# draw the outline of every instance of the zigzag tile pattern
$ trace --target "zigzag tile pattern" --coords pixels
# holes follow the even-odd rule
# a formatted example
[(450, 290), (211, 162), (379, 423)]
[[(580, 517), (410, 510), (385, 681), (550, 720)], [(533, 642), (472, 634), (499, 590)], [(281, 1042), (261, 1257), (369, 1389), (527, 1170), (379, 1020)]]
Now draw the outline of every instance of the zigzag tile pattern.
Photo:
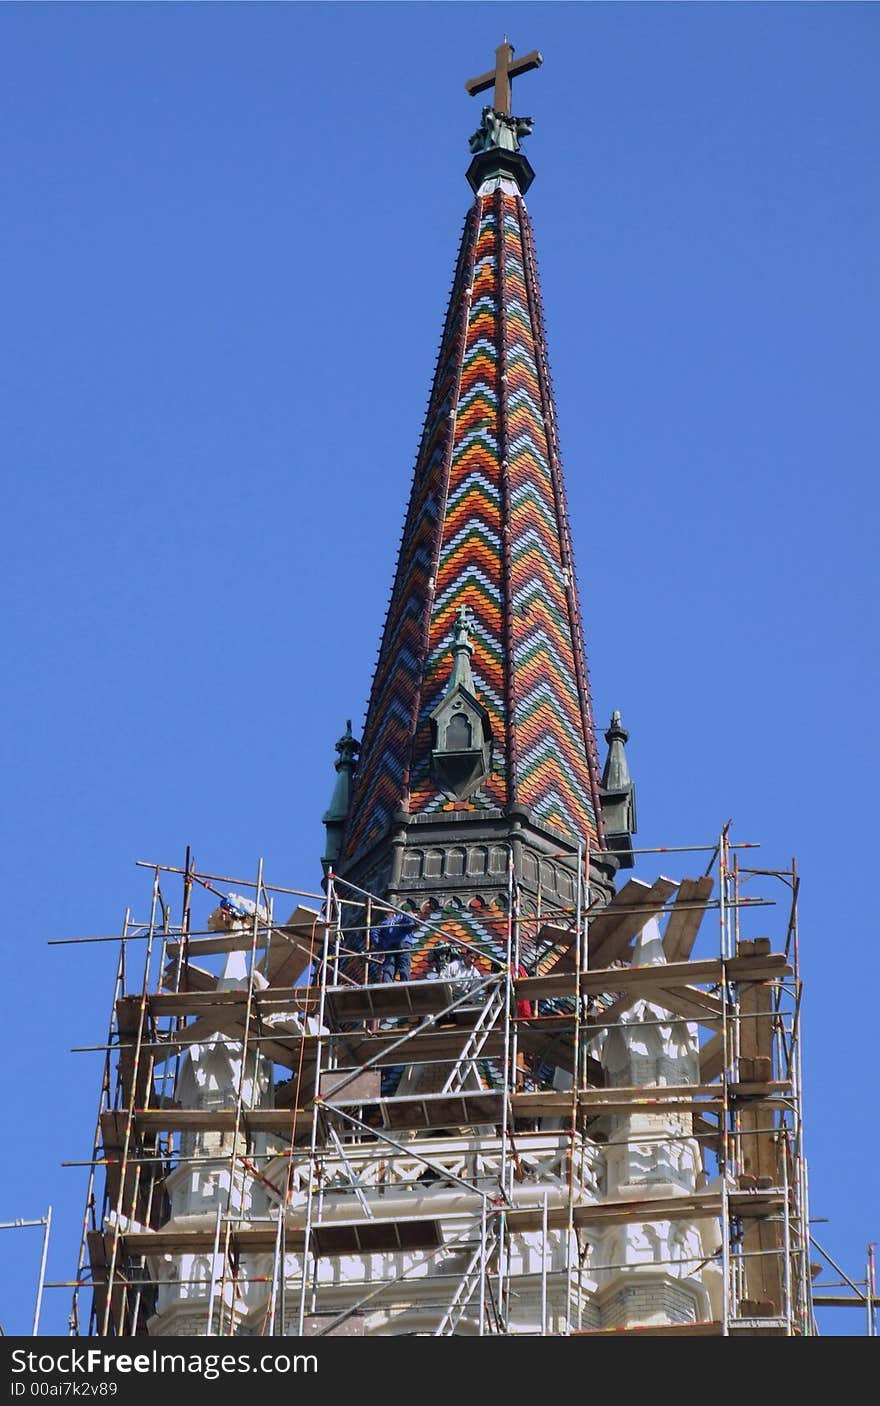
[[(431, 968), (431, 951), (439, 944), (462, 940), (478, 952), (477, 965), (486, 976), (497, 971), (499, 962), (505, 962), (508, 942), (508, 912), (499, 904), (494, 902), (484, 906), (476, 905), (457, 911), (445, 909), (438, 913), (427, 908), (415, 912), (415, 916), (431, 924), (417, 935), (417, 944), (414, 950), (411, 971), (412, 979), (424, 979)], [(528, 974), (536, 974), (540, 966), (536, 935), (542, 923), (534, 921), (520, 924), (520, 962)]]
[(494, 767), (475, 804), (502, 806), (507, 799), (504, 740), (505, 732), (504, 694), (506, 666), (503, 643), (504, 587), (501, 568), (501, 500), (498, 406), (499, 364), (499, 296), (497, 220), (490, 201), (482, 202), (472, 296), (464, 354), (460, 390), (424, 682), (412, 773), (411, 806), (414, 811), (426, 809), (439, 795), (429, 770), (431, 739), (430, 716), (448, 686), (453, 623), (462, 604), (467, 606), (474, 621), (472, 670), (478, 695), (489, 713), (494, 740)]
[(439, 914), (425, 914), (432, 927), (417, 943), (412, 962), (412, 979), (421, 979), (427, 976), (431, 966), (431, 951), (439, 944), (460, 940), (469, 944), (481, 954), (476, 963), (485, 976), (498, 969), (497, 961), (503, 961), (507, 949), (508, 921), (507, 913), (498, 905), (493, 904), (478, 910), (464, 909), (457, 913), (446, 910)]
[(399, 805), (405, 786), (424, 661), (425, 616), (430, 602), (430, 581), (442, 519), (453, 416), (457, 405), (462, 342), (465, 329), (477, 213), (472, 209), (466, 220), (418, 456), (415, 465), (409, 506), (399, 549), (397, 569), (371, 690), (344, 851), (352, 856), (383, 833)]
[(522, 220), (527, 217), (511, 197), (504, 202), (503, 242), (507, 388), (507, 449), (510, 489), (511, 594), (515, 731), (517, 751), (517, 800), (548, 822), (569, 833), (596, 836), (588, 755), (574, 656), (574, 637), (566, 588), (568, 583), (561, 548), (561, 524), (550, 467), (550, 454), (543, 416), (535, 334), (526, 283)]
[(494, 741), (492, 774), (466, 807), (480, 810), (518, 800), (561, 831), (595, 839), (595, 750), (588, 699), (582, 699), (575, 659), (577, 634), (562, 542), (565, 526), (542, 407), (551, 401), (538, 350), (539, 294), (528, 282), (523, 227), (528, 218), (521, 197), (478, 196), (466, 222), (400, 549), (396, 575), (370, 698), (343, 857), (349, 861), (380, 837), (403, 802), (413, 813), (439, 810), (447, 802), (430, 775), (431, 714), (448, 686), (453, 621), (462, 603), (472, 615), (473, 671), (477, 692), (490, 717)]

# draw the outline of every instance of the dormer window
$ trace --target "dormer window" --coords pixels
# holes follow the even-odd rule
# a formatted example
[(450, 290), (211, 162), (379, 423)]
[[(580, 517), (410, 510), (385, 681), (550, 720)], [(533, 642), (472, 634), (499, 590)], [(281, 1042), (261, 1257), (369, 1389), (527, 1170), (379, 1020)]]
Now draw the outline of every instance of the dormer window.
[(458, 799), (465, 799), (478, 789), (491, 771), (492, 735), (488, 714), (475, 697), (459, 683), (441, 702), (431, 715), (433, 733), (432, 772), (444, 791)]
[(445, 750), (466, 750), (472, 747), (472, 729), (470, 723), (464, 713), (459, 711), (454, 713), (448, 723), (446, 730)]
[(432, 774), (447, 794), (462, 800), (473, 794), (490, 774), (492, 760), (492, 732), (488, 713), (476, 697), (470, 663), (473, 650), (468, 638), (469, 619), (463, 606), (453, 628), (453, 662), (448, 692), (431, 714), (432, 734)]

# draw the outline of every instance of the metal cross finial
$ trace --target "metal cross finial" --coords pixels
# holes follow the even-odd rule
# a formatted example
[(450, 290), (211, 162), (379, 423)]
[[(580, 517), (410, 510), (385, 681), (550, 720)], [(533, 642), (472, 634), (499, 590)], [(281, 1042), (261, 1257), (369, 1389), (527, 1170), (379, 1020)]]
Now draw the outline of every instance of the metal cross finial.
[(538, 51), (534, 50), (520, 59), (514, 60), (514, 48), (506, 39), (496, 50), (496, 59), (495, 68), (478, 77), (470, 79), (464, 84), (468, 93), (473, 96), (492, 87), (494, 88), (493, 107), (496, 112), (511, 116), (511, 80), (521, 74), (539, 67), (543, 61), (542, 56)]

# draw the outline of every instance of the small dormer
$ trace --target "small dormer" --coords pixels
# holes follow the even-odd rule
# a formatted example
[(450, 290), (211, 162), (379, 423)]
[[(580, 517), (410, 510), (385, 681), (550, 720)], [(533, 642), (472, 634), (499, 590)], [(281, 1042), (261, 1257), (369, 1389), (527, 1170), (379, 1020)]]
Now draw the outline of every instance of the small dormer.
[(466, 799), (476, 791), (489, 775), (492, 761), (492, 733), (488, 712), (476, 698), (471, 668), (472, 646), (468, 637), (469, 620), (463, 605), (455, 623), (452, 649), (453, 661), (449, 687), (445, 696), (431, 714), (432, 734), (432, 771), (435, 778), (445, 791), (458, 799)]

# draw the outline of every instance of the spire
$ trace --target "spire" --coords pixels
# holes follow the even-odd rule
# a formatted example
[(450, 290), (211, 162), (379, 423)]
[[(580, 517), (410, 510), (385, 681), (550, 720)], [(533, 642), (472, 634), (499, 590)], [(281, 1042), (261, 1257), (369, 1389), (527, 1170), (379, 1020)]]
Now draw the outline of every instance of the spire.
[(470, 694), (475, 695), (475, 689), (471, 666), (471, 660), (474, 650), (468, 636), (470, 620), (466, 605), (462, 602), (453, 629), (453, 643), (452, 647), (453, 663), (449, 688), (450, 696), (459, 685), (466, 689)]
[[(375, 846), (384, 839), (405, 849), (407, 828), (452, 806), (490, 818), (510, 816), (548, 830), (547, 852), (558, 853), (562, 836), (574, 849), (588, 841), (592, 859), (613, 872), (617, 862), (605, 856), (599, 797), (599, 770), (531, 224), (523, 199), (521, 154), (499, 139), (474, 157), (487, 160), (465, 222), (368, 709), (340, 863), (343, 872), (374, 876), (380, 861)], [(482, 718), (471, 717), (472, 751), (482, 750), (490, 766), (472, 790), (477, 761), (457, 788), (438, 762), (438, 707), (457, 682), (477, 703)], [(538, 66), (539, 54), (512, 65), (506, 57), (508, 76)], [(504, 131), (521, 120), (492, 108)], [(489, 85), (489, 74), (467, 84), (474, 93)]]
[[(505, 888), (509, 855), (521, 883), (571, 904), (579, 855), (588, 852), (594, 899), (610, 896), (618, 861), (604, 846), (597, 749), (544, 328), (533, 235), (523, 193), (532, 172), (518, 147), (532, 122), (514, 116), (497, 100), (485, 112), (469, 174), (475, 197), (465, 221), (401, 540), (339, 859), (339, 872), (374, 891), (421, 896), (452, 890), (464, 902)], [(467, 83), (472, 94), (539, 65), (537, 52), (516, 63), (507, 44), (500, 46), (494, 72)]]
[(635, 787), (630, 775), (625, 747), (630, 735), (622, 726), (621, 713), (616, 710), (612, 714), (610, 726), (605, 733), (608, 751), (602, 776), (600, 794), (608, 847), (618, 855), (621, 867), (633, 868), (632, 835), (637, 831), (635, 797)]
[(534, 179), (534, 171), (520, 149), (520, 140), (532, 132), (532, 119), (514, 116), (511, 111), (512, 78), (537, 68), (544, 62), (539, 51), (532, 51), (519, 60), (513, 60), (514, 50), (505, 37), (504, 41), (496, 50), (495, 68), (466, 82), (465, 88), (472, 96), (493, 87), (493, 105), (483, 107), (480, 125), (469, 141), (474, 157), (466, 177), (477, 195), (492, 182), (507, 179), (524, 196)]
[(351, 720), (347, 720), (345, 733), (336, 743), (337, 758), (335, 764), (337, 775), (329, 807), (321, 819), (326, 829), (326, 839), (324, 861), (327, 865), (337, 858), (340, 850), (342, 834), (349, 811), (353, 773), (355, 768), (359, 744), (352, 734)]

